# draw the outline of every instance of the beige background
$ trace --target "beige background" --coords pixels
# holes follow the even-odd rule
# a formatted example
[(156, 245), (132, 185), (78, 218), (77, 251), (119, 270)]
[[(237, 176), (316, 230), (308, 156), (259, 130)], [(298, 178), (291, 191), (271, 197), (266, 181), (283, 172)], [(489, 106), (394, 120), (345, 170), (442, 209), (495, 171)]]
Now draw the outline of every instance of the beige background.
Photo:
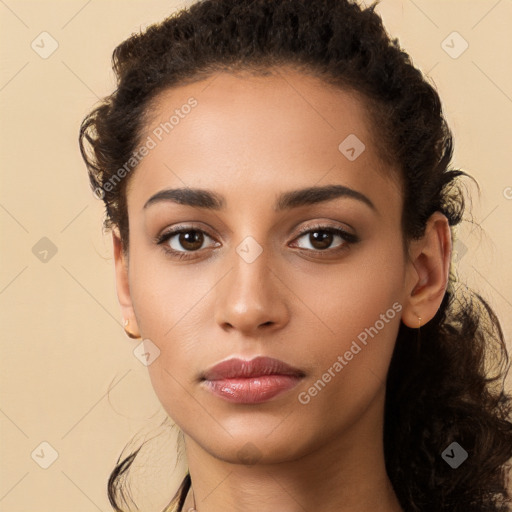
[[(2, 238), (0, 290), (2, 341), (0, 415), (0, 512), (90, 512), (111, 510), (105, 492), (108, 475), (125, 444), (140, 431), (158, 433), (157, 426), (166, 417), (152, 391), (147, 370), (132, 353), (139, 342), (125, 337), (115, 291), (110, 235), (102, 235), (102, 203), (93, 197), (78, 149), (77, 136), (80, 121), (99, 98), (111, 92), (114, 84), (110, 63), (112, 49), (127, 36), (173, 12), (181, 4), (171, 1), (40, 1), (0, 0), (0, 106), (1, 110), (0, 143), (1, 166), (0, 219)], [(472, 174), (481, 185), (481, 198), (474, 192), (473, 215), (482, 231), (466, 222), (460, 232), (461, 243), (457, 243), (461, 279), (480, 290), (500, 315), (509, 344), (512, 332), (512, 236), (512, 176), (510, 164), (512, 101), (512, 0), (383, 0), (378, 8), (390, 33), (398, 37), (417, 65), (430, 76), (440, 92), (446, 114), (455, 135), (455, 164)], [(145, 511), (160, 510), (183, 471), (171, 472), (176, 454), (173, 434), (163, 434), (135, 483), (133, 494), (150, 494), (142, 503)], [(455, 30), (470, 46), (457, 58), (448, 55), (441, 44)], [(56, 51), (45, 59), (31, 47), (32, 40), (40, 53), (52, 48), (45, 30), (59, 43)], [(451, 35), (447, 40), (452, 55), (461, 50), (464, 40)], [(50, 462), (51, 448), (40, 443), (47, 441), (59, 456), (47, 470), (39, 465)], [(39, 240), (46, 236), (58, 251), (43, 258), (49, 242)]]

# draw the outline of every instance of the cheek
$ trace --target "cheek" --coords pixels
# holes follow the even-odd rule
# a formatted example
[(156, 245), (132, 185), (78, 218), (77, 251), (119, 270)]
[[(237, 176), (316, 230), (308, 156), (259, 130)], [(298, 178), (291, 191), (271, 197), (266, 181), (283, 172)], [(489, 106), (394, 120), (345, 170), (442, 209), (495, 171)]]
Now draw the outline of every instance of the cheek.
[[(381, 245), (379, 251), (371, 251), (366, 248), (349, 256), (343, 264), (328, 266), (319, 266), (312, 272), (303, 272), (299, 278), (295, 275), (289, 277), (294, 292), (304, 305), (302, 315), (316, 325), (317, 331), (321, 338), (336, 342), (333, 348), (340, 351), (363, 331), (378, 322), (381, 331), (388, 330), (382, 328), (381, 315), (384, 315), (385, 326), (399, 323), (400, 315), (396, 310), (400, 307), (392, 305), (402, 300), (403, 286), (403, 262), (392, 244), (388, 247)], [(387, 333), (382, 332), (385, 338)]]
[(211, 306), (213, 284), (219, 279), (204, 269), (201, 278), (196, 265), (176, 265), (152, 251), (137, 250), (134, 242), (130, 262), (130, 291), (141, 336), (155, 346), (155, 352), (159, 354), (147, 368), (156, 394), (171, 418), (180, 411), (190, 410), (190, 397), (184, 390), (192, 387), (199, 372), (216, 361), (214, 345), (205, 335), (213, 335), (213, 316)]
[(385, 385), (386, 377), (401, 320), (403, 284), (403, 259), (393, 246), (371, 254), (360, 253), (360, 257), (352, 265), (340, 266), (335, 275), (305, 281), (302, 293), (306, 293), (306, 287), (310, 289), (308, 305), (321, 317), (316, 323), (318, 336), (315, 343), (303, 348), (303, 356), (315, 361), (315, 368), (312, 376), (299, 391), (298, 399), (301, 404), (321, 410), (346, 411), (345, 421), (358, 416)]
[(143, 336), (159, 342), (163, 345), (162, 349), (172, 341), (177, 339), (176, 333), (183, 333), (182, 329), (190, 326), (190, 319), (194, 313), (194, 309), (206, 295), (211, 285), (198, 265), (179, 263), (175, 260), (168, 259), (160, 247), (147, 246), (147, 242), (137, 239), (134, 233), (130, 259), (130, 294), (133, 302), (139, 328)]

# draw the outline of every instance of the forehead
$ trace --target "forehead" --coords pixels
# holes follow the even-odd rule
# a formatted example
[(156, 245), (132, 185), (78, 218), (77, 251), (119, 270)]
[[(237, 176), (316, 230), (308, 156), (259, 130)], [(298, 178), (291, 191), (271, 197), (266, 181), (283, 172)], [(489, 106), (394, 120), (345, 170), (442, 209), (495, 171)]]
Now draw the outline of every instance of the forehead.
[[(320, 148), (348, 133), (357, 133), (360, 139), (369, 142), (371, 125), (370, 117), (363, 97), (354, 91), (343, 90), (329, 85), (317, 78), (289, 68), (277, 68), (270, 74), (262, 76), (243, 71), (235, 73), (219, 72), (205, 80), (162, 91), (150, 104), (149, 122), (145, 126), (145, 132), (152, 133), (162, 123), (168, 121), (183, 108), (193, 97), (197, 102), (197, 107), (172, 122), (172, 137), (178, 142), (180, 132), (188, 125), (187, 138), (196, 128), (201, 130), (201, 140), (206, 143), (205, 137), (221, 139), (223, 134), (219, 130), (231, 130), (231, 136), (228, 140), (224, 139), (225, 145), (235, 145), (251, 136), (251, 147), (275, 139), (276, 134), (289, 143), (294, 139), (300, 141), (308, 140)], [(205, 130), (205, 122), (211, 126), (212, 130)], [(267, 152), (273, 148), (267, 147)]]
[(157, 96), (151, 105), (150, 117), (141, 135), (141, 141), (152, 141), (152, 148), (140, 162), (130, 184), (134, 198), (128, 200), (139, 204), (162, 187), (196, 187), (213, 188), (226, 195), (244, 190), (252, 193), (285, 190), (335, 182), (357, 189), (375, 190), (398, 189), (390, 178), (390, 171), (379, 157), (373, 138), (369, 115), (363, 98), (358, 94), (329, 86), (318, 79), (290, 69), (281, 69), (270, 76), (254, 76), (247, 73), (217, 73), (205, 80), (166, 90)]

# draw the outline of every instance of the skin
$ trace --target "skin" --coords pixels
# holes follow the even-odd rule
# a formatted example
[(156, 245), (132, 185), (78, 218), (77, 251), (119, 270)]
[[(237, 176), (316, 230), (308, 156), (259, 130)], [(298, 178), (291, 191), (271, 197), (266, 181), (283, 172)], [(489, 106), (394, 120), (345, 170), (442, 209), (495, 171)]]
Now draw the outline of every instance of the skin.
[[(116, 230), (113, 234), (117, 295), (130, 331), (155, 344), (161, 353), (148, 368), (154, 389), (165, 410), (183, 432), (196, 506), (199, 512), (270, 511), (402, 511), (385, 471), (382, 436), (386, 377), (400, 322), (415, 328), (429, 321), (439, 308), (447, 285), (451, 248), (450, 230), (446, 218), (438, 211), (429, 219), (424, 237), (409, 244), (405, 254), (401, 229), (402, 193), (396, 170), (379, 157), (362, 99), (355, 93), (327, 87), (316, 79), (282, 67), (275, 75), (263, 77), (219, 73), (204, 81), (164, 91), (157, 98), (150, 123), (144, 129), (142, 141), (192, 95), (199, 103), (141, 162), (130, 178), (127, 197), (130, 232), (129, 256), (124, 254)], [(199, 381), (200, 372), (230, 357), (250, 359), (259, 355), (278, 358), (304, 371), (307, 376), (294, 388), (262, 404), (245, 405), (229, 403), (209, 392)], [(309, 389), (366, 328), (371, 326), (397, 302), (402, 308), (324, 388), (305, 405), (298, 400), (298, 394)], [(364, 194), (375, 205), (375, 210), (355, 198), (341, 197), (276, 213), (272, 206), (280, 193), (327, 184), (343, 185)], [(224, 195), (225, 208), (213, 211), (161, 200), (144, 209), (147, 199), (165, 188), (199, 187)], [(187, 260), (171, 259), (153, 239), (169, 227), (190, 224), (206, 233), (193, 252), (177, 234), (166, 245), (193, 256)], [(346, 229), (361, 239), (351, 245), (335, 234), (323, 252), (310, 234), (298, 234), (299, 228), (319, 224)], [(357, 159), (349, 161), (337, 147), (350, 134), (355, 134), (367, 146)], [(235, 250), (250, 235), (264, 251), (250, 264)], [(257, 460), (247, 464), (239, 454), (249, 447)], [(191, 491), (182, 510), (194, 506)]]

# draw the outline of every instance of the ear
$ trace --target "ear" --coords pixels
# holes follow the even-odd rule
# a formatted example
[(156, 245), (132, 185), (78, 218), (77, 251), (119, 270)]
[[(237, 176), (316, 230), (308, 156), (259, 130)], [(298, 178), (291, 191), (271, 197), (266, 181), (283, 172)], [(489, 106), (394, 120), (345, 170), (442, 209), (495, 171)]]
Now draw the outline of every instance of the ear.
[(441, 212), (435, 211), (428, 220), (424, 235), (421, 239), (412, 241), (409, 250), (409, 259), (406, 278), (406, 294), (402, 316), (403, 323), (412, 328), (417, 328), (431, 320), (437, 312), (443, 299), (448, 283), (452, 247), (451, 232), (448, 220)]
[(128, 258), (124, 253), (121, 239), (115, 227), (112, 231), (115, 268), (116, 289), (118, 298), (121, 308), (123, 318), (128, 321), (128, 325), (123, 326), (136, 338), (141, 337), (135, 316), (129, 289), (128, 264)]

